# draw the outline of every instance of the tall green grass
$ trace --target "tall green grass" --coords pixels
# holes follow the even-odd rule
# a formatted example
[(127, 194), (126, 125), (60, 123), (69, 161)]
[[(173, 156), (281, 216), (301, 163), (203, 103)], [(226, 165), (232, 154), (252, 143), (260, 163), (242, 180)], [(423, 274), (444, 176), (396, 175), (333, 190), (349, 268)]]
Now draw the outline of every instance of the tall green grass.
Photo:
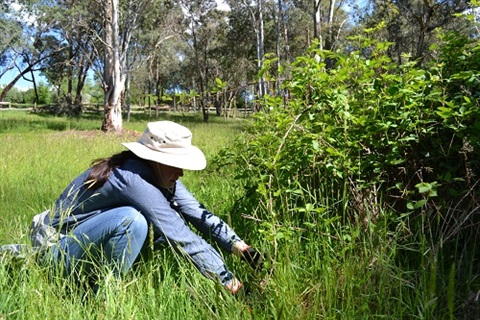
[[(209, 163), (206, 170), (199, 172), (186, 172), (182, 180), (205, 205), (232, 225), (237, 232), (266, 255), (265, 269), (255, 273), (231, 255), (225, 255), (226, 263), (245, 284), (246, 289), (233, 298), (215, 283), (202, 277), (192, 265), (168, 249), (156, 253), (151, 260), (139, 264), (121, 281), (115, 280), (107, 269), (101, 272), (101, 290), (96, 294), (76, 284), (74, 280), (66, 280), (51, 273), (48, 267), (37, 262), (33, 256), (18, 258), (7, 256), (0, 257), (0, 319), (252, 319), (420, 319), (451, 318), (456, 313), (452, 301), (453, 293), (441, 292), (437, 284), (443, 264), (433, 265), (427, 254), (415, 273), (408, 272), (396, 259), (400, 251), (410, 250), (420, 252), (429, 246), (418, 244), (403, 249), (397, 240), (395, 230), (387, 230), (380, 222), (363, 230), (323, 218), (320, 211), (315, 224), (288, 225), (276, 217), (270, 221), (257, 221), (253, 212), (243, 212), (235, 206), (238, 198), (244, 194), (243, 187), (233, 179), (235, 169), (221, 170), (214, 161), (220, 149), (228, 145), (234, 146), (235, 138), (241, 131), (243, 121), (212, 118), (209, 124), (202, 123), (200, 115), (162, 114), (161, 119), (170, 119), (185, 125), (193, 131), (193, 143), (203, 149)], [(71, 179), (86, 169), (92, 160), (124, 150), (120, 143), (137, 139), (151, 118), (139, 117), (125, 124), (126, 131), (120, 135), (99, 132), (101, 119), (69, 119), (18, 113), (2, 113), (0, 119), (0, 243), (28, 243), (28, 227), (33, 215), (49, 207)], [(317, 208), (328, 210), (349, 210), (344, 205), (331, 202), (330, 197), (345, 192), (325, 185), (316, 190), (303, 190), (303, 196)], [(292, 194), (283, 194), (286, 211)], [(451, 277), (448, 287), (454, 291), (456, 281)]]
[[(142, 118), (124, 124), (125, 132), (121, 135), (101, 133), (98, 129), (101, 123), (99, 119), (92, 120), (59, 118), (15, 112), (1, 112), (0, 117), (0, 222), (0, 244), (18, 243), (29, 244), (28, 229), (33, 215), (51, 206), (70, 180), (87, 168), (93, 159), (107, 156), (125, 149), (119, 143), (138, 140), (148, 121), (168, 119), (182, 123), (191, 129), (194, 135), (193, 143), (201, 148), (210, 160), (218, 149), (233, 141), (242, 126), (241, 121), (225, 121), (213, 119), (212, 123), (204, 124), (199, 117), (191, 115), (173, 115), (159, 119)], [(160, 316), (170, 319), (198, 317), (225, 318), (230, 309), (241, 318), (246, 307), (225, 293), (212, 282), (201, 277), (192, 265), (177, 259), (172, 253), (158, 254), (153, 260), (141, 265), (122, 282), (115, 281), (105, 272), (105, 288), (96, 296), (79, 288), (73, 291), (71, 285), (62, 278), (50, 277), (45, 266), (38, 265), (33, 256), (20, 259), (4, 256), (0, 265), (0, 318), (37, 319), (80, 319), (87, 318), (110, 319), (115, 318), (128, 319), (156, 318)], [(230, 220), (228, 208), (232, 206), (235, 195), (229, 182), (215, 175), (215, 170), (209, 167), (204, 172), (185, 172), (184, 181), (202, 202), (226, 220)]]

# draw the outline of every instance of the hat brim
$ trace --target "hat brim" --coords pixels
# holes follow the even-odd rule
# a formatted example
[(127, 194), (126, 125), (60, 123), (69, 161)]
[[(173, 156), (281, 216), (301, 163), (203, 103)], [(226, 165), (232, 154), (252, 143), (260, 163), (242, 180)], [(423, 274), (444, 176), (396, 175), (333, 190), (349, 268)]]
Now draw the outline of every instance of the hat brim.
[(160, 163), (165, 165), (188, 170), (203, 170), (206, 166), (206, 159), (202, 151), (198, 148), (194, 146), (189, 147), (188, 151), (183, 154), (174, 154), (156, 151), (153, 150), (138, 142), (121, 143), (121, 144), (131, 151), (140, 158)]

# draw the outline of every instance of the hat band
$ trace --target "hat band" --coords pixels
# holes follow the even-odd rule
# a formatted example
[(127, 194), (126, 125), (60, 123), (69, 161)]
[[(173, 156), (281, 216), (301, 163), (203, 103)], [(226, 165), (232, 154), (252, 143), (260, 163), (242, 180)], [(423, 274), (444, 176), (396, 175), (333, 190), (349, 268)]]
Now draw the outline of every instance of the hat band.
[(150, 149), (150, 150), (167, 154), (182, 155), (188, 155), (192, 153), (192, 147), (190, 146), (184, 146), (180, 147), (176, 146), (174, 147), (170, 145), (171, 146), (165, 147), (156, 145), (148, 144), (142, 144), (145, 146)]

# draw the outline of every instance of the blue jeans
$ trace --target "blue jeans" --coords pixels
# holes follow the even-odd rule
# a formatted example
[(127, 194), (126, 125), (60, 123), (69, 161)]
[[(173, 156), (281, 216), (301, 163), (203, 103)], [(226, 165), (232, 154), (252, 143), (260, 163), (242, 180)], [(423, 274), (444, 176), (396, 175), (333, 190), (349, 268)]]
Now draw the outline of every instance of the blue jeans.
[(68, 234), (60, 240), (58, 244), (52, 247), (51, 253), (55, 264), (62, 268), (65, 276), (80, 272), (89, 278), (96, 276), (96, 268), (106, 265), (111, 268), (116, 276), (119, 277), (130, 269), (140, 252), (148, 234), (148, 226), (146, 220), (142, 214), (132, 207), (125, 206), (112, 209), (96, 215), (77, 226)]

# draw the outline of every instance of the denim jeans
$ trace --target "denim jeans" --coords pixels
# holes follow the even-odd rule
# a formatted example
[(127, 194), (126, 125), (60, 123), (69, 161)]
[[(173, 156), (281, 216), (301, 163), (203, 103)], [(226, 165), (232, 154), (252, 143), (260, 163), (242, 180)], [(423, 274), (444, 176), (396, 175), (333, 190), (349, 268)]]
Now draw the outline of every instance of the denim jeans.
[(126, 206), (112, 209), (101, 213), (81, 223), (52, 247), (51, 256), (55, 264), (62, 269), (65, 276), (71, 275), (80, 271), (90, 278), (94, 276), (97, 268), (105, 265), (113, 270), (114, 274), (118, 277), (127, 272), (135, 261), (140, 252), (148, 234), (148, 226), (146, 220), (142, 214), (132, 207)]

